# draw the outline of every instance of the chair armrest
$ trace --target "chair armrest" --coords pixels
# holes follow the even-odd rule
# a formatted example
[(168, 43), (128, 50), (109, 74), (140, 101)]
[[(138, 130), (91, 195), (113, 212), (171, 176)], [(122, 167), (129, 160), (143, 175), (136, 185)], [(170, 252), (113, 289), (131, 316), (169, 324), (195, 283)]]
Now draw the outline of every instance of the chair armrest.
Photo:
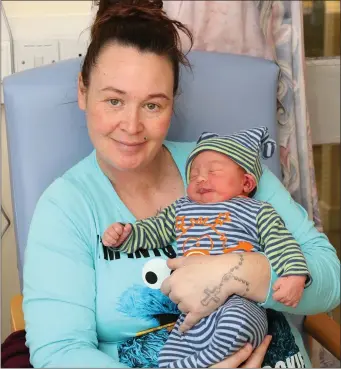
[(22, 295), (17, 295), (12, 298), (11, 303), (10, 309), (11, 311), (11, 322), (12, 330), (13, 332), (25, 329), (25, 324), (23, 311), (22, 307), (23, 299)]
[(313, 315), (305, 317), (304, 326), (304, 330), (313, 338), (318, 342), (339, 360), (340, 360), (340, 325), (336, 321), (329, 317), (325, 312), (321, 314)]

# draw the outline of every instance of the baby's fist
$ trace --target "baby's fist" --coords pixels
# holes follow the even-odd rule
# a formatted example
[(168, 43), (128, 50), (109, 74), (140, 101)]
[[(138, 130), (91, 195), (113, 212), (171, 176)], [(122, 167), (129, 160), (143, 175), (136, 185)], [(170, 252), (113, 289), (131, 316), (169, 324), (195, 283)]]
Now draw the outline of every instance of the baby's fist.
[(129, 235), (132, 229), (130, 224), (129, 223), (125, 225), (124, 225), (120, 223), (115, 223), (108, 227), (104, 233), (102, 238), (102, 242), (104, 246), (113, 247), (119, 247), (126, 239)]

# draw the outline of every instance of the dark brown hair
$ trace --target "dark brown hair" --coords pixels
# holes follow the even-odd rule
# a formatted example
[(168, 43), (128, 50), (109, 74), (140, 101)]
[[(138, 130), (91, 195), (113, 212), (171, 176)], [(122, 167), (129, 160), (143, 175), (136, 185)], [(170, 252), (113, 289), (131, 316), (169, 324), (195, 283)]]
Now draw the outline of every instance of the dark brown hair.
[(193, 44), (193, 36), (187, 27), (180, 22), (169, 19), (162, 8), (164, 3), (160, 0), (100, 0), (96, 2), (99, 7), (95, 20), (91, 28), (91, 42), (88, 48), (82, 67), (82, 77), (85, 88), (89, 86), (90, 74), (92, 69), (96, 64), (99, 54), (104, 47), (111, 43), (134, 47), (143, 52), (151, 52), (161, 56), (166, 56), (170, 61), (172, 65), (174, 74), (174, 84), (173, 93), (176, 94), (179, 86), (179, 72), (180, 64), (187, 66), (191, 66), (183, 51), (178, 31), (184, 32), (188, 37), (190, 41), (190, 49)]

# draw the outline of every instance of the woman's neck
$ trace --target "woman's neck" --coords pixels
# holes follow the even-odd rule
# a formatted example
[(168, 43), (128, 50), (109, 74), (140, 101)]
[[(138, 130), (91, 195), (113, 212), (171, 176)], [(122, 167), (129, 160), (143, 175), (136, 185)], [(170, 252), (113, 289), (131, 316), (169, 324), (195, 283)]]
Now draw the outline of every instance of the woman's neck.
[(108, 164), (99, 157), (97, 155), (97, 160), (100, 167), (112, 184), (116, 191), (121, 192), (135, 194), (147, 193), (159, 188), (162, 183), (162, 178), (167, 162), (167, 150), (162, 146), (159, 152), (152, 161), (146, 166), (138, 170), (130, 171), (123, 171), (117, 170)]

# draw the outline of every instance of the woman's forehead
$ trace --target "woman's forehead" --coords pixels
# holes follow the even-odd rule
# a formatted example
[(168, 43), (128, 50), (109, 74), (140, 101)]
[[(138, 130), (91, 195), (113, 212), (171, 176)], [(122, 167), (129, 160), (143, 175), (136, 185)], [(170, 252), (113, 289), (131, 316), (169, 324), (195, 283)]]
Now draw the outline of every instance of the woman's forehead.
[(151, 94), (163, 93), (168, 94), (172, 94), (173, 86), (173, 72), (171, 64), (167, 58), (148, 52), (142, 52), (135, 48), (113, 44), (106, 46), (100, 54), (91, 76), (91, 81), (100, 89), (111, 87), (129, 93), (139, 92)]

